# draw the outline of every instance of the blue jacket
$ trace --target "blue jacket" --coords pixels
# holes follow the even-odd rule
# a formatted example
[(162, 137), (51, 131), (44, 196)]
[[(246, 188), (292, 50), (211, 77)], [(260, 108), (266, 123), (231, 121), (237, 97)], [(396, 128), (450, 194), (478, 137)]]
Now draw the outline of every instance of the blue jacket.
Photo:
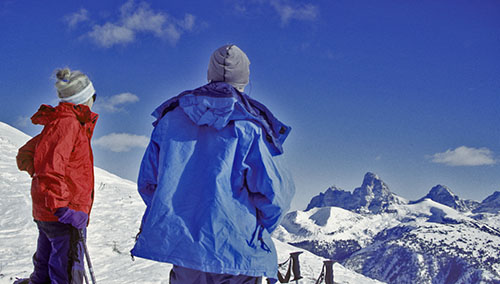
[(184, 267), (212, 273), (255, 276), (265, 276), (269, 278), (277, 278), (277, 259), (276, 250), (270, 236), (288, 209), (295, 190), (292, 179), (282, 164), (282, 144), (288, 135), (291, 128), (277, 120), (265, 106), (236, 90), (226, 83), (216, 82), (185, 92), (163, 103), (153, 114), (157, 119), (150, 142), (141, 165), (138, 182), (138, 191), (148, 207), (143, 217), (141, 232), (132, 251), (134, 256), (170, 263)]

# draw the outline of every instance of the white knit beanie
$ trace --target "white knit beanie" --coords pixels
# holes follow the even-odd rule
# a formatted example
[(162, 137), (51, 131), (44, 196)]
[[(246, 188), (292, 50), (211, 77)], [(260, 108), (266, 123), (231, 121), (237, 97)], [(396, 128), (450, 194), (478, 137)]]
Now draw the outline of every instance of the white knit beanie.
[(210, 58), (207, 74), (207, 78), (209, 82), (215, 82), (219, 81), (226, 82), (242, 92), (249, 81), (249, 76), (250, 72), (249, 68), (250, 62), (246, 54), (239, 48), (235, 45), (224, 45), (213, 52)]
[(79, 71), (72, 71), (67, 68), (59, 70), (56, 75), (58, 80), (55, 84), (59, 97), (61, 102), (68, 102), (76, 104), (82, 104), (88, 101), (95, 93), (95, 91), (92, 83), (86, 75)]

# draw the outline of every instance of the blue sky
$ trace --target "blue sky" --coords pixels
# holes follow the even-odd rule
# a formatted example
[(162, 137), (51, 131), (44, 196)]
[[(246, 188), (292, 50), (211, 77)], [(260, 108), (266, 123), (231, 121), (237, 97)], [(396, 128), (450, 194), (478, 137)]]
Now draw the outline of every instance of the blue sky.
[(315, 1), (296, 0), (132, 1), (27, 1), (5, 0), (0, 3), (0, 120), (35, 136), (41, 129), (29, 124), (29, 118), (42, 103), (57, 105), (54, 70), (66, 66), (88, 73), (97, 91), (98, 97), (94, 110), (100, 114), (93, 144), (96, 165), (128, 179), (135, 180), (145, 145), (152, 130), (150, 113), (162, 102), (186, 89), (192, 89), (205, 84), (208, 59), (213, 50), (224, 44), (234, 43), (246, 52), (251, 62), (251, 77), (246, 92), (270, 107), (278, 117), (293, 128), (284, 148), (297, 188), (293, 209), (304, 209), (311, 197), (333, 185), (349, 190), (359, 186), (365, 173), (370, 171), (379, 175), (396, 194), (415, 200), (426, 194), (436, 184), (445, 184), (463, 198), (482, 200), (500, 187), (500, 2), (494, 0), (472, 1), (319, 0)]

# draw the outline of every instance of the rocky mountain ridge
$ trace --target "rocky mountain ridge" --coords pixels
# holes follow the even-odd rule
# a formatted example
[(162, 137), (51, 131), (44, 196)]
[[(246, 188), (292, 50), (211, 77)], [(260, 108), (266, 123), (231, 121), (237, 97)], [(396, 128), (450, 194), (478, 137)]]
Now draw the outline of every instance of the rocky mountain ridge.
[(361, 213), (369, 213), (376, 214), (389, 211), (392, 204), (416, 204), (428, 199), (452, 208), (461, 212), (472, 212), (476, 213), (492, 211), (494, 213), (500, 211), (500, 191), (497, 191), (480, 202), (472, 200), (462, 199), (451, 191), (449, 187), (439, 184), (433, 187), (427, 195), (415, 201), (409, 201), (391, 192), (386, 184), (374, 173), (369, 172), (365, 174), (362, 185), (351, 192), (343, 190), (334, 186), (329, 188), (324, 192), (312, 198), (305, 211), (318, 207), (326, 207), (333, 206)]
[(334, 206), (343, 208), (347, 210), (351, 210), (362, 213), (370, 213), (377, 214), (382, 212), (386, 212), (391, 204), (400, 204), (405, 202), (405, 200), (392, 193), (387, 186), (376, 174), (369, 172), (365, 174), (362, 185), (354, 190), (353, 192), (345, 191), (335, 187), (328, 188), (325, 193), (321, 193), (317, 196), (313, 197), (311, 201), (307, 206), (306, 211), (316, 207), (323, 207)]
[(355, 189), (353, 193), (335, 188), (330, 188), (312, 199), (305, 211), (290, 212), (284, 219), (281, 226), (274, 236), (278, 239), (308, 250), (318, 255), (335, 260), (347, 267), (368, 277), (389, 283), (500, 283), (500, 192), (495, 192), (481, 202), (461, 199), (446, 186), (440, 185), (433, 187), (427, 195), (417, 201), (407, 201), (391, 192), (386, 184), (374, 173), (366, 173), (361, 186)]

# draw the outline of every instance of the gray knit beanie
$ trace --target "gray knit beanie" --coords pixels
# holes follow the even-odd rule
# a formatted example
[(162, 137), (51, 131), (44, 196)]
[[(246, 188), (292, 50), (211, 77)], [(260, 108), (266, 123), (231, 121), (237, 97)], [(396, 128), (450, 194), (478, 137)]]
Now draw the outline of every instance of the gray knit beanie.
[(207, 74), (207, 78), (209, 82), (215, 82), (219, 81), (226, 82), (242, 92), (249, 81), (249, 76), (250, 72), (249, 68), (250, 62), (246, 54), (239, 48), (235, 45), (224, 45), (213, 52), (210, 58)]
[(59, 97), (61, 102), (68, 102), (76, 104), (82, 104), (88, 101), (95, 93), (95, 91), (92, 83), (86, 75), (81, 72), (76, 70), (72, 71), (68, 68), (58, 70), (56, 76), (58, 80), (55, 84)]

